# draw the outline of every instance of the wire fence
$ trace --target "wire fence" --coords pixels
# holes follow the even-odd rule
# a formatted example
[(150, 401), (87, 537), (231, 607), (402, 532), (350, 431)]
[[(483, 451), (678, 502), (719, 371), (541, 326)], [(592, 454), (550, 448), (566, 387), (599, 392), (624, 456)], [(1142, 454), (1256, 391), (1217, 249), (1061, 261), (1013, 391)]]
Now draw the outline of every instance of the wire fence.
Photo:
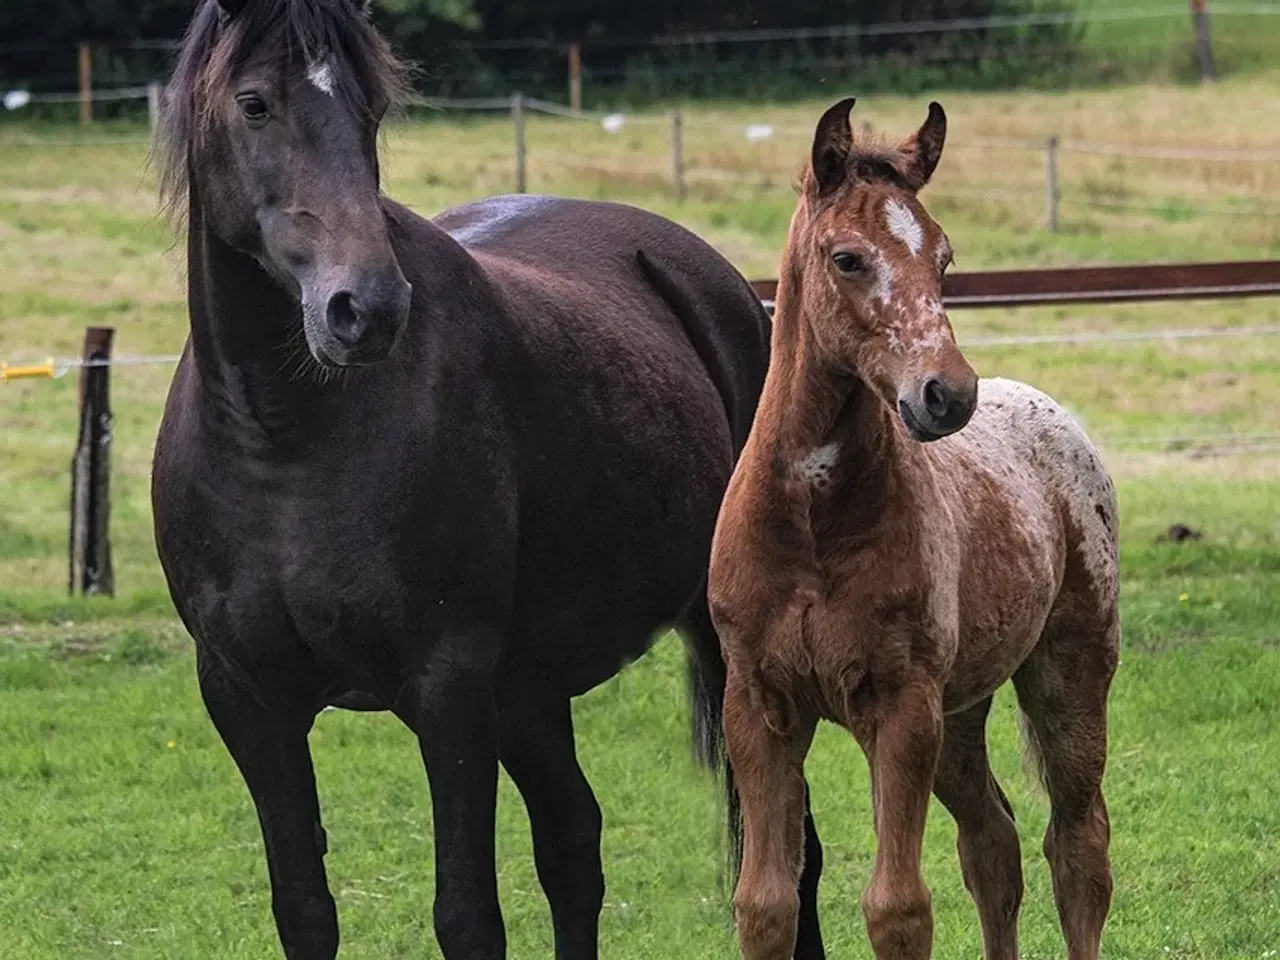
[[(534, 169), (554, 178), (557, 169), (597, 173), (614, 179), (666, 183), (683, 194), (691, 185), (754, 190), (791, 189), (798, 168), (778, 166), (781, 153), (794, 160), (804, 155), (812, 128), (794, 121), (746, 120), (740, 111), (730, 115), (703, 110), (671, 113), (583, 110), (549, 100), (518, 95), (495, 97), (413, 97), (401, 126), (411, 131), (423, 115), (448, 121), (469, 115), (510, 115), (513, 122), (550, 124), (512, 137), (512, 149), (528, 155), (514, 158), (518, 167), (532, 162)], [(1217, 216), (1269, 220), (1280, 218), (1280, 203), (1261, 202), (1256, 195), (1243, 204), (1204, 203), (1189, 173), (1186, 183), (1192, 185), (1183, 196), (1154, 198), (1098, 191), (1085, 166), (1077, 183), (1069, 163), (1042, 164), (1047, 154), (1089, 162), (1155, 162), (1194, 172), (1208, 165), (1238, 165), (1255, 171), (1247, 176), (1280, 174), (1280, 144), (1269, 143), (1238, 147), (1150, 143), (1067, 137), (972, 136), (947, 141), (948, 154), (973, 153), (988, 177), (992, 173), (991, 153), (1025, 154), (1029, 162), (1014, 170), (1000, 165), (998, 182), (940, 178), (930, 189), (931, 196), (956, 200), (1038, 205), (1048, 199), (1045, 220), (1056, 221), (1058, 206), (1167, 215)], [(1231, 327), (976, 336), (960, 338), (964, 349), (1080, 348), (1280, 335), (1280, 324)], [(1119, 451), (1177, 453), (1199, 456), (1273, 452), (1280, 448), (1274, 433), (1184, 434), (1165, 438), (1101, 437)], [(50, 135), (26, 129), (0, 130), (0, 148), (91, 148), (146, 145), (150, 138), (133, 135)], [(0, 364), (0, 380), (61, 376), (80, 367), (108, 364), (69, 358), (49, 358), (36, 364)], [(97, 89), (90, 93), (94, 101), (113, 102), (156, 98), (155, 86)], [(108, 365), (125, 367), (173, 365), (177, 355), (117, 357)], [(81, 99), (79, 92), (44, 92), (30, 95), (32, 102), (67, 103)], [(410, 139), (396, 145), (396, 151), (413, 152), (431, 149)], [(640, 150), (633, 141), (620, 148), (623, 133), (642, 133)], [(675, 117), (680, 129), (680, 144), (672, 142)], [(1058, 179), (1046, 181), (1050, 167)]]
[[(690, 81), (708, 77), (712, 88), (728, 96), (748, 85), (760, 93), (807, 86), (815, 93), (825, 81), (854, 76), (863, 89), (903, 89), (903, 85), (937, 82), (940, 68), (951, 81), (1014, 86), (1030, 83), (1043, 73), (1057, 87), (1126, 74), (1126, 64), (1141, 72), (1158, 60), (1176, 74), (1197, 62), (1201, 43), (1220, 50), (1219, 65), (1228, 72), (1237, 61), (1264, 65), (1273, 61), (1280, 39), (1280, 2), (1212, 4), (1213, 33), (1201, 32), (1185, 3), (1172, 1), (1158, 6), (1084, 5), (1079, 9), (1037, 10), (977, 17), (692, 30), (658, 35), (616, 33), (606, 29), (583, 35), (478, 36), (455, 30), (443, 31), (439, 41), (429, 31), (397, 37), (410, 45), (406, 53), (426, 66), (432, 94), (480, 96), (515, 87), (535, 92), (576, 91), (578, 107), (584, 89), (611, 89), (624, 99), (688, 95)], [(99, 43), (87, 57), (98, 85), (129, 88), (164, 79), (180, 41), (170, 36)], [(75, 82), (75, 44), (13, 42), (0, 44), (0, 84), (43, 90)], [(30, 103), (73, 103), (59, 91), (49, 100), (32, 93)], [(1215, 68), (1208, 61), (1198, 68), (1212, 76)]]
[[(930, 197), (958, 204), (1003, 207), (1028, 224), (1059, 230), (1092, 213), (1109, 215), (1114, 229), (1139, 229), (1201, 217), (1252, 224), (1252, 238), (1265, 244), (1280, 242), (1280, 143), (1239, 146), (1151, 143), (1068, 137), (960, 136), (947, 141), (948, 160), (929, 189)], [(505, 97), (455, 98), (417, 96), (406, 104), (407, 113), (387, 129), (411, 134), (395, 142), (396, 155), (424, 155), (435, 149), (427, 139), (411, 136), (422, 120), (452, 122), (468, 116), (510, 117), (514, 129), (510, 141), (515, 190), (524, 191), (530, 178), (553, 190), (566, 179), (586, 177), (653, 190), (669, 189), (682, 200), (699, 192), (791, 191), (812, 131), (792, 120), (778, 120), (763, 109), (759, 121), (705, 110), (668, 113), (576, 110), (561, 103), (516, 94)], [(130, 148), (147, 146), (150, 138), (128, 133), (45, 133), (42, 128), (0, 128), (0, 150)], [(155, 88), (99, 90), (93, 95), (108, 101), (143, 96), (154, 106), (160, 101)]]
[[(1090, 432), (1095, 442), (1108, 453), (1128, 458), (1159, 457), (1182, 457), (1196, 459), (1218, 459), (1243, 456), (1269, 456), (1280, 452), (1280, 430), (1225, 430), (1215, 429), (1161, 434)], [(1137, 331), (1090, 331), (1061, 334), (1023, 334), (976, 336), (957, 336), (959, 346), (965, 350), (996, 348), (1121, 346), (1225, 338), (1254, 338), (1280, 336), (1280, 324), (1210, 328), (1171, 328)], [(179, 353), (158, 355), (124, 355), (105, 360), (88, 360), (72, 357), (49, 357), (41, 361), (16, 363), (0, 362), (0, 382), (36, 379), (60, 379), (70, 372), (82, 369), (112, 367), (171, 367), (181, 360)]]

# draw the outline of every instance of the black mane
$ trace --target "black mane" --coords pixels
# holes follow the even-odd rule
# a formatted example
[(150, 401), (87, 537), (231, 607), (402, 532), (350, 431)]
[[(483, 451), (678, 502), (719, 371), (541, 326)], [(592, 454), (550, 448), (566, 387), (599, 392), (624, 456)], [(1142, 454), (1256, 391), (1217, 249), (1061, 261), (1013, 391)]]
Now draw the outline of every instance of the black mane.
[(249, 0), (233, 19), (228, 20), (217, 0), (203, 0), (183, 39), (175, 68), (164, 93), (159, 127), (153, 146), (153, 158), (159, 162), (161, 199), (170, 213), (182, 214), (188, 186), (188, 163), (192, 142), (214, 122), (213, 106), (250, 55), (281, 61), (282, 70), (305, 66), (326, 50), (340, 57), (349, 69), (336, 72), (340, 95), (359, 110), (376, 103), (397, 106), (408, 91), (409, 69), (393, 52), (355, 0)]

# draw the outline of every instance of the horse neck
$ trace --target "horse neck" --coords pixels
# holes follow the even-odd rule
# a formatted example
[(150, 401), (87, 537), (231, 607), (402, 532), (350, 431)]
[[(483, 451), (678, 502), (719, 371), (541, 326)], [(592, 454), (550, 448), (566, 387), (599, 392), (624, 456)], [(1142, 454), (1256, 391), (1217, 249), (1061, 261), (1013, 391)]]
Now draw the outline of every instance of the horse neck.
[(796, 269), (781, 270), (771, 340), (771, 361), (757, 416), (760, 449), (771, 451), (786, 469), (768, 471), (769, 476), (789, 477), (792, 465), (800, 463), (814, 451), (829, 444), (838, 444), (844, 478), (861, 486), (879, 487), (889, 467), (897, 438), (888, 409), (865, 381), (837, 365), (816, 341), (805, 313), (802, 279)]
[[(301, 308), (295, 298), (254, 258), (232, 248), (207, 225), (193, 191), (188, 220), (188, 294), (191, 331), (191, 349), (205, 406), (221, 422), (244, 426), (236, 432), (241, 439), (265, 438), (293, 444), (322, 437), (333, 429), (339, 408), (352, 407), (363, 386), (394, 375), (393, 366), (415, 362), (414, 330), (406, 329), (399, 358), (373, 367), (334, 371), (320, 368), (312, 361), (302, 330)], [(409, 322), (430, 328), (452, 301), (446, 294), (449, 283), (473, 265), (468, 254), (443, 231), (426, 221), (426, 230), (415, 230), (409, 254), (420, 268), (414, 271), (401, 261), (415, 286), (415, 300), (427, 305), (412, 316)]]
[(252, 258), (233, 249), (207, 227), (198, 204), (193, 200), (190, 206), (188, 224), (188, 295), (193, 354), (203, 377), (212, 381), (238, 379), (240, 369), (247, 364), (256, 365), (289, 345), (291, 331), (300, 332), (301, 312), (298, 303)]

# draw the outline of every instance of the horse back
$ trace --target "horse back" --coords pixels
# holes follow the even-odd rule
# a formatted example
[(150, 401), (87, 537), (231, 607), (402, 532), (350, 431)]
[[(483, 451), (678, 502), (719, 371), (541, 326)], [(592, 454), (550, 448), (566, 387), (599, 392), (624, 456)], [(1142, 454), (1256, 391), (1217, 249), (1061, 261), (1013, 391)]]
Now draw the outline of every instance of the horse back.
[(1012, 506), (1011, 519), (1021, 527), (1021, 534), (1038, 543), (1057, 545), (1055, 562), (1063, 589), (1089, 592), (1098, 608), (1115, 607), (1118, 575), (1118, 508), (1115, 486), (1093, 443), (1073, 416), (1050, 396), (1022, 382), (999, 378), (981, 380), (978, 407), (970, 426), (946, 442), (966, 451), (970, 463), (981, 463), (983, 472), (993, 479), (999, 495)]
[(688, 356), (699, 362), (698, 377), (709, 377), (729, 415), (736, 454), (741, 448), (751, 425), (768, 362), (770, 321), (751, 285), (713, 247), (685, 228), (656, 214), (621, 203), (529, 195), (495, 197), (447, 210), (434, 220), (470, 253), (511, 307), (510, 319), (535, 340), (549, 333), (579, 341), (585, 359), (615, 360), (635, 349)]

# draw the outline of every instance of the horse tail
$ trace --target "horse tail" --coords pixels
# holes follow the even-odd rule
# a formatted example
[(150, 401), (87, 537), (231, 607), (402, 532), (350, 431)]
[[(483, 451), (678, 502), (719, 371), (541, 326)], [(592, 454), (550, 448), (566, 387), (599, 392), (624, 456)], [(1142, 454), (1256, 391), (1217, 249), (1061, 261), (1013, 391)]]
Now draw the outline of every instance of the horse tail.
[[(741, 453), (751, 427), (769, 359), (771, 320), (752, 287), (739, 275), (741, 309), (728, 289), (718, 294), (714, 302), (708, 302), (686, 278), (686, 274), (640, 249), (635, 255), (644, 277), (679, 319), (723, 403), (731, 432), (735, 459)], [(682, 622), (686, 653), (686, 671), (692, 714), (692, 736), (695, 759), (721, 782), (728, 843), (727, 862), (731, 893), (741, 872), (742, 828), (739, 799), (725, 745), (723, 711), (727, 671), (716, 630), (711, 620), (704, 583), (697, 598)], [(753, 321), (752, 325), (743, 324), (744, 315)]]
[(728, 848), (727, 853), (728, 891), (731, 895), (741, 872), (743, 832), (739, 798), (726, 749), (723, 719), (724, 698), (727, 672), (718, 637), (711, 620), (704, 593), (699, 598), (685, 621), (686, 670), (692, 711), (693, 748), (696, 761), (714, 775), (721, 786)]
[[(646, 279), (679, 319), (725, 408), (732, 434), (735, 457), (741, 452), (751, 427), (769, 359), (771, 321), (757, 295), (744, 278), (736, 276), (741, 286), (742, 306), (755, 322), (754, 329), (741, 324), (732, 327), (724, 323), (726, 308), (733, 303), (727, 289), (712, 302), (701, 296), (678, 271), (642, 250), (637, 250), (636, 259)], [(736, 311), (733, 320), (740, 321), (743, 311)]]
[(1019, 724), (1023, 746), (1023, 761), (1027, 769), (1034, 774), (1041, 787), (1047, 791), (1047, 774), (1043, 747), (1028, 714), (1020, 708), (1019, 713)]

